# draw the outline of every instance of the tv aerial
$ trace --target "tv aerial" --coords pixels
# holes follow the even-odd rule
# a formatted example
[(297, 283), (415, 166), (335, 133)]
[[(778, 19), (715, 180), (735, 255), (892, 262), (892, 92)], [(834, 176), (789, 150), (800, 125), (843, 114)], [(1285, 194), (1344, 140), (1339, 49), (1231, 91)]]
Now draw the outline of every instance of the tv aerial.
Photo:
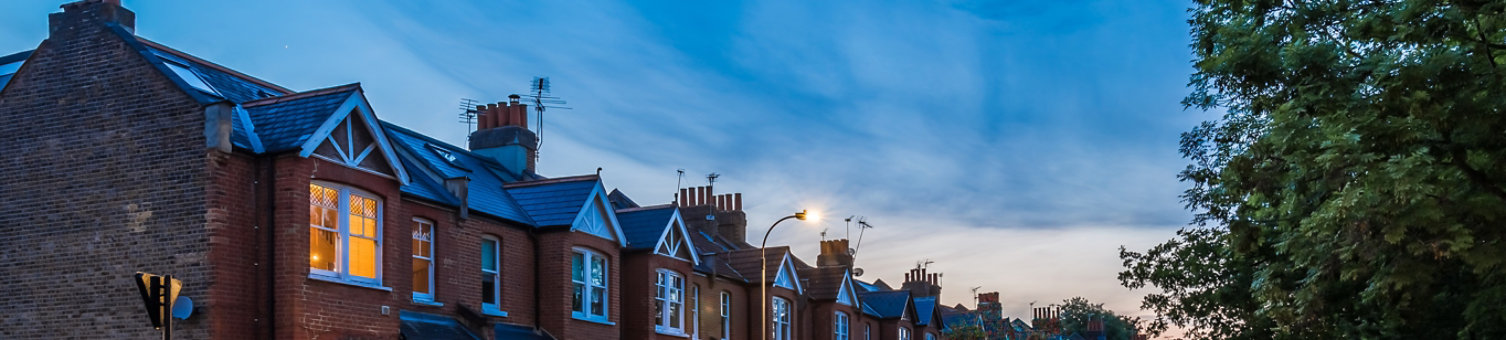
[(460, 123), (465, 124), (467, 128), (466, 132), (468, 137), (471, 132), (473, 132), (480, 112), (476, 109), (479, 102), (473, 99), (465, 98), (461, 98), (459, 102), (459, 107), (461, 111), (458, 116)]
[(544, 113), (549, 109), (564, 109), (568, 110), (573, 108), (563, 106), (567, 102), (559, 97), (551, 96), (551, 83), (548, 77), (539, 76), (534, 78), (530, 82), (528, 94), (523, 96), (531, 99), (533, 103), (537, 118), (535, 131), (537, 138), (536, 150), (541, 148), (543, 139)]

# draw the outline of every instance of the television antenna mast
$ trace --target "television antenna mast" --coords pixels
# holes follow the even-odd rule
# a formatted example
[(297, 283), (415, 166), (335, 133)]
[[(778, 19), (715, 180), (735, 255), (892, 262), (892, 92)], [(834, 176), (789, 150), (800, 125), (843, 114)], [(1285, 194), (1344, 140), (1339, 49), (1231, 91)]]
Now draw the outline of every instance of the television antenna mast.
[(461, 98), (459, 104), (461, 111), (458, 117), (460, 123), (465, 124), (467, 136), (474, 131), (479, 112), (476, 105), (480, 103), (475, 100), (467, 98)]
[[(537, 140), (536, 151), (541, 147), (543, 139), (544, 114), (549, 108), (560, 109), (572, 109), (573, 108), (563, 106), (567, 102), (559, 97), (551, 96), (551, 87), (550, 78), (540, 76), (535, 78), (530, 82), (528, 94), (524, 96), (532, 99), (535, 111), (537, 116), (535, 129)], [(535, 158), (537, 158), (538, 152), (535, 152)]]

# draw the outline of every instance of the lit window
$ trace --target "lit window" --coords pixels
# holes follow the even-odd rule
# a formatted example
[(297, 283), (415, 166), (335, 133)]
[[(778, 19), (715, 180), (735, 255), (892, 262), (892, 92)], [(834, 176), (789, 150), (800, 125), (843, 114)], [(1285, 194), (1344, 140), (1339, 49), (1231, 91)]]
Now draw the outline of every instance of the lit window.
[(503, 316), (507, 315), (500, 309), (501, 286), (500, 273), (500, 251), (501, 243), (499, 239), (491, 236), (483, 236), (481, 249), (482, 269), (482, 313)]
[(773, 299), (773, 326), (772, 324), (773, 339), (778, 340), (791, 340), (791, 325), (792, 313), (790, 303), (786, 300), (775, 296)]
[(573, 285), (572, 302), (572, 316), (577, 318), (605, 322), (607, 318), (607, 300), (610, 296), (607, 291), (608, 285), (607, 260), (599, 254), (581, 249), (576, 249), (572, 256), (572, 264), (571, 277)]
[(719, 295), (720, 301), (719, 309), (721, 330), (722, 339), (730, 339), (731, 329), (730, 321), (731, 301), (731, 294), (723, 290)]
[(412, 246), (413, 300), (429, 302), (434, 301), (434, 285), (433, 246), (434, 226), (432, 222), (420, 219), (414, 219), (414, 226), (412, 232)]
[(910, 335), (911, 329), (901, 326), (900, 326), (898, 330), (898, 340), (909, 340), (911, 339)]
[(329, 184), (316, 183), (310, 185), (310, 259), (311, 275), (349, 282), (376, 285), (380, 284), (381, 240), (381, 205), (376, 198), (352, 188)]
[(683, 306), (683, 277), (674, 272), (666, 270), (659, 270), (657, 274), (655, 301), (655, 319), (656, 331), (675, 334), (683, 334), (682, 314)]
[(172, 71), (187, 84), (199, 90), (212, 94), (218, 95), (218, 92), (216, 91), (194, 72), (183, 65), (178, 64), (174, 62), (169, 61), (163, 63)]
[(834, 313), (834, 340), (849, 340), (849, 319), (847, 314), (839, 311)]

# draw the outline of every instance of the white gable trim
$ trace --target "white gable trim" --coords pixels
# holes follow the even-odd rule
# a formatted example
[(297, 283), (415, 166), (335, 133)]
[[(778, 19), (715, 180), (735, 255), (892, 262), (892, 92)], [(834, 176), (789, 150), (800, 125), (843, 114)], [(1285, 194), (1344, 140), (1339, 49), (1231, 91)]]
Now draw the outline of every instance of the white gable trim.
[[(674, 211), (666, 227), (653, 248), (656, 253), (661, 246), (666, 242), (670, 232), (678, 229), (681, 236), (680, 241), (683, 243), (680, 249), (688, 251), (691, 255), (693, 264), (700, 264), (699, 253), (690, 240), (690, 235), (684, 226), (685, 224), (679, 209), (674, 208)], [(669, 254), (670, 257), (674, 257), (674, 254)]]
[(849, 306), (855, 306), (858, 300), (855, 291), (854, 287), (850, 278), (850, 271), (844, 272), (842, 284), (840, 286), (836, 303)]
[[(377, 146), (385, 157), (389, 167), (393, 170), (400, 183), (409, 183), (408, 175), (391, 147), (386, 134), (381, 127), (381, 123), (376, 117), (365, 99), (362, 91), (358, 89), (352, 93), (320, 127), (311, 135), (307, 139), (300, 148), (300, 157), (309, 157), (314, 151), (352, 111), (359, 111), (368, 130)], [(355, 160), (347, 160), (346, 164), (355, 168), (369, 150), (365, 150), (362, 155)], [(333, 145), (338, 148), (338, 144)]]
[(579, 212), (572, 222), (571, 231), (579, 231), (582, 226), (580, 222), (586, 218), (586, 214), (600, 211), (604, 212), (607, 221), (620, 247), (627, 247), (625, 234), (621, 228), (615, 213), (614, 209), (609, 209), (610, 205), (601, 182), (597, 180), (592, 192), (588, 195), (588, 199), (583, 204)]
[[(788, 252), (786, 252), (781, 261), (777, 275), (772, 285), (779, 287), (789, 288), (795, 290), (799, 294), (804, 294), (800, 280), (793, 266), (793, 263)], [(787, 282), (791, 284), (790, 286), (779, 285), (780, 282)]]

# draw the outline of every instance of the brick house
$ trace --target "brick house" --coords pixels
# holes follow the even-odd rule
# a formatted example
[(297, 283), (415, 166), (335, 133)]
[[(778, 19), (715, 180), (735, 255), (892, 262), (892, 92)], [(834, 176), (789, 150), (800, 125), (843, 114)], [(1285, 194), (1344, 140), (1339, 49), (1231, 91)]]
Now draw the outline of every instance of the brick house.
[[(640, 206), (619, 191), (608, 192), (600, 175), (544, 177), (535, 170), (537, 138), (528, 127), (528, 110), (518, 99), (477, 107), (479, 124), (463, 148), (382, 120), (358, 83), (296, 92), (135, 35), (136, 14), (112, 0), (87, 0), (66, 4), (49, 18), (49, 37), (32, 50), (0, 57), (0, 148), (0, 223), (11, 227), (0, 230), (0, 277), (12, 278), (7, 300), (0, 301), (0, 339), (139, 338), (154, 336), (130, 278), (136, 271), (175, 275), (185, 283), (183, 294), (198, 305), (193, 316), (175, 323), (175, 333), (186, 339), (757, 339), (766, 330), (776, 339), (866, 339), (860, 326), (879, 340), (883, 331), (943, 329), (941, 322), (921, 323), (909, 290), (879, 289), (854, 278), (845, 242), (825, 244), (816, 267), (809, 266), (784, 247), (768, 247), (765, 258), (747, 242), (740, 194), (713, 195), (710, 187), (686, 189), (670, 205)], [(769, 324), (761, 324), (760, 286), (770, 287)]]

